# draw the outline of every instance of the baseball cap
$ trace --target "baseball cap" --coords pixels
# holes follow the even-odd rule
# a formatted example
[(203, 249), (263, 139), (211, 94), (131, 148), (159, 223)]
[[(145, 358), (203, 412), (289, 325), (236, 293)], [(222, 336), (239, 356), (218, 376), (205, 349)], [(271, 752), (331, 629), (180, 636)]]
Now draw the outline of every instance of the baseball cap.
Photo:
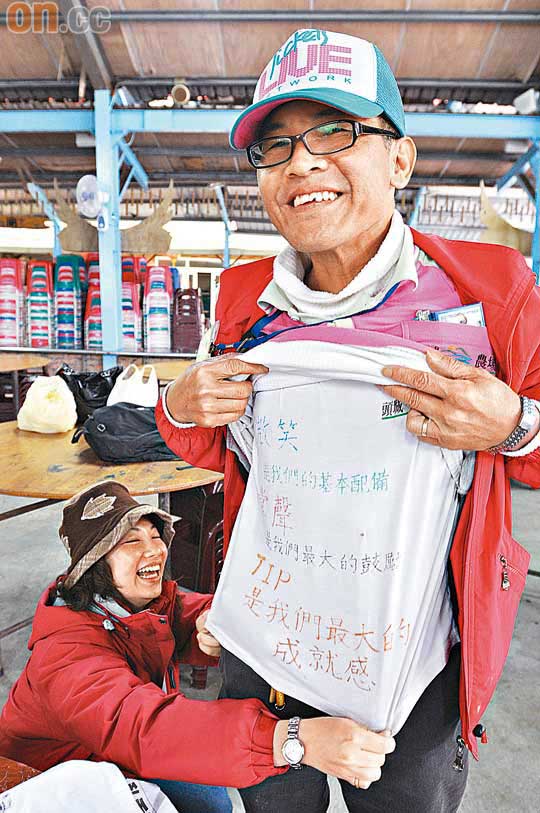
[(138, 521), (141, 517), (150, 515), (156, 522), (161, 537), (168, 548), (174, 536), (173, 523), (177, 518), (154, 506), (137, 502), (123, 484), (112, 481), (104, 481), (88, 487), (71, 498), (64, 506), (62, 521), (59, 531), (60, 537), (71, 559), (69, 567), (63, 580), (64, 586), (69, 589), (80, 579), (83, 574), (115, 547), (120, 540)]
[(405, 119), (402, 101), (396, 80), (381, 51), (371, 42), (354, 36), (318, 29), (302, 29), (293, 33), (271, 58), (257, 82), (252, 104), (239, 115), (232, 128), (230, 138), (231, 147), (244, 150), (256, 139), (259, 125), (274, 108), (288, 101), (307, 100), (326, 104), (358, 117), (369, 118), (383, 114), (394, 126), (401, 136), (405, 135)]

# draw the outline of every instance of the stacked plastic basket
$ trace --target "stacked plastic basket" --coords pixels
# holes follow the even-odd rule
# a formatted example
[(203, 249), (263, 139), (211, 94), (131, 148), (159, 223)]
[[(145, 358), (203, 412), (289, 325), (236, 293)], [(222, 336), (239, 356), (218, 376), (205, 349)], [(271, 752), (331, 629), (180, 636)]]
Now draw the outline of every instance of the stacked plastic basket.
[(84, 324), (84, 345), (87, 350), (102, 350), (103, 345), (102, 338), (102, 315), (100, 291), (99, 284), (91, 284), (88, 289), (86, 301)]
[(144, 343), (146, 351), (155, 353), (170, 352), (171, 348), (171, 320), (172, 298), (172, 283), (170, 269), (164, 266), (149, 266), (146, 272), (145, 282), (143, 311), (144, 319)]
[(99, 285), (100, 278), (99, 273), (99, 254), (96, 252), (86, 254), (86, 266), (88, 287), (95, 285)]
[(53, 296), (53, 269), (52, 262), (41, 260), (33, 260), (28, 262), (26, 279), (27, 289), (27, 323), (28, 345), (33, 348), (54, 348), (54, 319)]
[(81, 265), (84, 265), (82, 258), (77, 255), (59, 255), (56, 261), (54, 279), (55, 329), (55, 343), (57, 349), (82, 349), (82, 328)]
[(140, 284), (138, 268), (138, 258), (127, 254), (122, 259), (122, 345), (124, 352), (138, 352), (142, 350), (142, 322), (139, 293), (140, 289)]
[(14, 347), (21, 346), (24, 342), (24, 317), (23, 313), (24, 301), (24, 284), (25, 262), (15, 258), (0, 258), (0, 347)]

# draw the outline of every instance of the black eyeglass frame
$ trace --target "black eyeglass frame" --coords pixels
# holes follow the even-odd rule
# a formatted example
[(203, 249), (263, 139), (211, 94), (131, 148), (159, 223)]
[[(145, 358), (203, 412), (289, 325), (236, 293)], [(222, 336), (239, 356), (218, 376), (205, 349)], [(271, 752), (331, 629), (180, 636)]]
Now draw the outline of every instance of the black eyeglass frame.
[[(344, 119), (339, 119), (315, 125), (302, 133), (295, 135), (271, 136), (256, 141), (247, 147), (247, 157), (250, 164), (256, 169), (267, 169), (287, 162), (292, 158), (296, 144), (301, 141), (308, 152), (312, 155), (325, 155), (334, 154), (349, 149), (354, 146), (359, 136), (364, 135), (381, 135), (396, 140), (400, 139), (402, 136), (388, 129), (378, 128), (363, 124), (356, 121)], [(347, 146), (326, 152), (313, 152), (306, 142), (305, 137), (311, 132), (327, 125), (345, 123), (353, 125), (352, 136), (352, 142)], [(252, 160), (251, 150), (256, 146), (266, 141), (270, 141), (275, 139), (285, 139), (289, 141), (290, 150), (287, 158), (274, 163), (259, 166)]]

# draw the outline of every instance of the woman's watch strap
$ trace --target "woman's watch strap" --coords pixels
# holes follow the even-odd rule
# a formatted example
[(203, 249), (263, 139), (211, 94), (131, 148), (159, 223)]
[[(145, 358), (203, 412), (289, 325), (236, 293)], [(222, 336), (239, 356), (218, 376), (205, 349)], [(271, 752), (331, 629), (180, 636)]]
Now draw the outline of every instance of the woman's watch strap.
[(501, 452), (507, 452), (515, 450), (527, 436), (538, 422), (539, 412), (535, 402), (525, 396), (520, 396), (522, 412), (517, 426), (503, 442), (487, 450), (493, 454)]

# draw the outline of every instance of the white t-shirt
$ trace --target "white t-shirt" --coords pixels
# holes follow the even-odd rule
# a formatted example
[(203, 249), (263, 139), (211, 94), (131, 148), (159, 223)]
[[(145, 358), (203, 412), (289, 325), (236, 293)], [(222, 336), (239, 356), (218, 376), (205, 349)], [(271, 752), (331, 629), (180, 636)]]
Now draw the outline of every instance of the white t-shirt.
[(243, 420), (230, 426), (232, 443), (250, 470), (246, 492), (234, 529), (230, 546), (207, 625), (221, 643), (278, 690), (332, 715), (350, 717), (373, 729), (399, 731), (422, 692), (446, 664), (449, 650), (457, 639), (447, 582), (447, 560), (458, 507), (457, 492), (464, 453), (426, 445), (406, 430), (406, 408), (373, 385), (390, 382), (380, 372), (385, 363), (428, 369), (423, 354), (408, 347), (366, 347), (307, 341), (268, 342), (244, 354), (244, 360), (269, 365), (270, 373), (255, 380), (252, 407)]
[(74, 760), (57, 765), (1, 794), (0, 795), (0, 812), (19, 813), (102, 813), (110, 811), (117, 813), (139, 813), (144, 810), (150, 813), (173, 813), (176, 809), (158, 786), (150, 782), (124, 777), (118, 767), (111, 763)]

